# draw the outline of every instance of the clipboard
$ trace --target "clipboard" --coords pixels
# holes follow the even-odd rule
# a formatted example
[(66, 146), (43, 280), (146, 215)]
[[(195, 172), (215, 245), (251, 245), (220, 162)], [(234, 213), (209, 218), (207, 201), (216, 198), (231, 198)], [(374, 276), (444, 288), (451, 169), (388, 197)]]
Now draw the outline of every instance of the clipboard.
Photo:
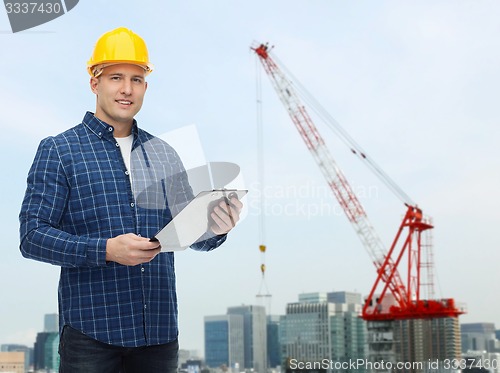
[(184, 250), (199, 240), (209, 229), (210, 214), (214, 205), (223, 200), (227, 201), (234, 196), (239, 200), (247, 194), (248, 190), (226, 189), (216, 189), (209, 191), (202, 191), (164, 227), (151, 238), (152, 241), (159, 241), (162, 248), (161, 252), (167, 252)]

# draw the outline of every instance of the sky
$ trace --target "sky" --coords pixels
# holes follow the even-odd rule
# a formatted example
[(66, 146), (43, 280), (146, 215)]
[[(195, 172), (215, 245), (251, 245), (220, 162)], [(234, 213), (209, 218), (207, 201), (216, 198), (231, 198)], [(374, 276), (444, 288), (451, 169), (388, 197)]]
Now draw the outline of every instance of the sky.
[[(226, 161), (238, 164), (248, 192), (246, 217), (231, 234), (224, 245), (209, 254), (187, 250), (176, 254), (176, 265), (181, 349), (203, 351), (203, 316), (225, 314), (228, 306), (263, 303), (257, 296), (263, 283), (259, 265), (266, 263), (265, 283), (272, 297), (265, 305), (271, 314), (284, 314), (287, 303), (295, 301), (302, 292), (355, 291), (366, 296), (375, 280), (375, 270), (368, 255), (340, 208), (250, 48), (254, 43), (269, 42), (276, 57), (433, 221), (436, 295), (465, 303), (468, 310), (460, 322), (493, 322), (500, 328), (500, 298), (494, 289), (500, 281), (499, 261), (500, 159), (499, 99), (500, 75), (500, 2), (481, 0), (370, 1), (304, 0), (245, 1), (209, 0), (142, 2), (108, 0), (104, 1), (81, 1), (72, 11), (50, 22), (23, 32), (12, 34), (6, 13), (0, 11), (0, 30), (2, 83), (0, 93), (2, 145), (0, 156), (1, 193), (4, 197), (0, 222), (3, 229), (0, 268), (0, 343), (33, 344), (37, 332), (43, 329), (43, 314), (57, 312), (57, 287), (59, 268), (23, 258), (19, 252), (18, 215), (26, 184), (26, 176), (40, 140), (80, 123), (86, 110), (95, 110), (95, 99), (89, 88), (86, 62), (99, 35), (118, 26), (126, 26), (145, 38), (155, 70), (149, 77), (145, 103), (137, 118), (139, 126), (156, 135), (194, 124), (207, 161)], [(362, 203), (374, 227), (388, 247), (406, 210), (402, 203), (321, 123), (316, 123), (328, 146)], [(267, 246), (266, 255), (259, 252), (260, 243)], [(259, 86), (263, 102), (257, 104)], [(262, 131), (262, 141), (258, 140), (259, 124)], [(185, 141), (187, 149), (197, 142)], [(259, 155), (265, 159), (259, 169)]]

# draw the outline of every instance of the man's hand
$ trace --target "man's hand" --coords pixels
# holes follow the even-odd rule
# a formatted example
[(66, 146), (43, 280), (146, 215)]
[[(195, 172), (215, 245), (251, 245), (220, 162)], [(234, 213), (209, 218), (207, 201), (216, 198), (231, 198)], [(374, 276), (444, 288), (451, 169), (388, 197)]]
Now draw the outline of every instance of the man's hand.
[(236, 224), (239, 221), (241, 209), (242, 209), (243, 205), (236, 197), (229, 198), (229, 203), (227, 203), (225, 199), (219, 202), (214, 208), (210, 215), (213, 220), (213, 223), (210, 228), (215, 235), (220, 235), (228, 233)]
[(111, 238), (107, 240), (106, 249), (106, 261), (113, 261), (123, 265), (132, 266), (149, 262), (161, 251), (161, 247), (158, 242), (150, 242), (149, 238), (141, 237), (131, 233), (128, 233)]

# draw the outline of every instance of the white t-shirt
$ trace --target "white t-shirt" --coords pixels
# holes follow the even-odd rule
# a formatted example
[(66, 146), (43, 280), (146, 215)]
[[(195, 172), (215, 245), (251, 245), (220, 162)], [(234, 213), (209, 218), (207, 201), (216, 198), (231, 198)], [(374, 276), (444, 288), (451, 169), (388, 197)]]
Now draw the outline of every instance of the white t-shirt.
[(130, 177), (131, 173), (130, 168), (131, 158), (131, 154), (133, 139), (133, 134), (130, 135), (126, 137), (116, 138), (115, 139), (120, 146), (121, 153)]

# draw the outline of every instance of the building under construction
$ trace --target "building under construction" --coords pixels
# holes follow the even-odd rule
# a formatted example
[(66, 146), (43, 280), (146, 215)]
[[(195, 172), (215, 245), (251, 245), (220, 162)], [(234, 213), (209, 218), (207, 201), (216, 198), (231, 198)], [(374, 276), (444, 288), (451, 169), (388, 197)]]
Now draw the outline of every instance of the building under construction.
[[(441, 371), (447, 371), (443, 363), (447, 361), (458, 361), (461, 357), (461, 346), (459, 321), (457, 317), (441, 317), (426, 319), (407, 319), (384, 321), (367, 321), (368, 337), (368, 358), (372, 363), (385, 362), (402, 363), (396, 371), (405, 372), (417, 372), (436, 371), (436, 367)], [(386, 371), (394, 371), (394, 366), (393, 368)], [(384, 369), (377, 369), (378, 372)], [(421, 364), (412, 364), (416, 362)]]
[[(381, 371), (417, 372), (430, 370), (429, 362), (433, 363), (460, 358), (460, 331), (458, 317), (465, 311), (456, 306), (454, 299), (435, 299), (433, 288), (433, 261), (431, 233), (433, 226), (429, 218), (425, 217), (422, 211), (398, 185), (388, 176), (326, 111), (314, 101), (310, 95), (287, 75), (272, 54), (272, 47), (258, 43), (251, 47), (260, 61), (281, 101), (339, 203), (367, 251), (376, 269), (376, 278), (362, 309), (361, 316), (368, 324), (369, 360), (374, 363), (390, 362), (390, 365), (377, 365), (374, 370)], [(307, 100), (319, 118), (329, 125), (354, 155), (369, 167), (403, 203), (406, 212), (393, 241), (390, 245), (383, 244), (369, 220), (364, 209), (343, 173), (336, 163), (302, 100)], [(436, 371), (436, 364), (431, 367)]]

